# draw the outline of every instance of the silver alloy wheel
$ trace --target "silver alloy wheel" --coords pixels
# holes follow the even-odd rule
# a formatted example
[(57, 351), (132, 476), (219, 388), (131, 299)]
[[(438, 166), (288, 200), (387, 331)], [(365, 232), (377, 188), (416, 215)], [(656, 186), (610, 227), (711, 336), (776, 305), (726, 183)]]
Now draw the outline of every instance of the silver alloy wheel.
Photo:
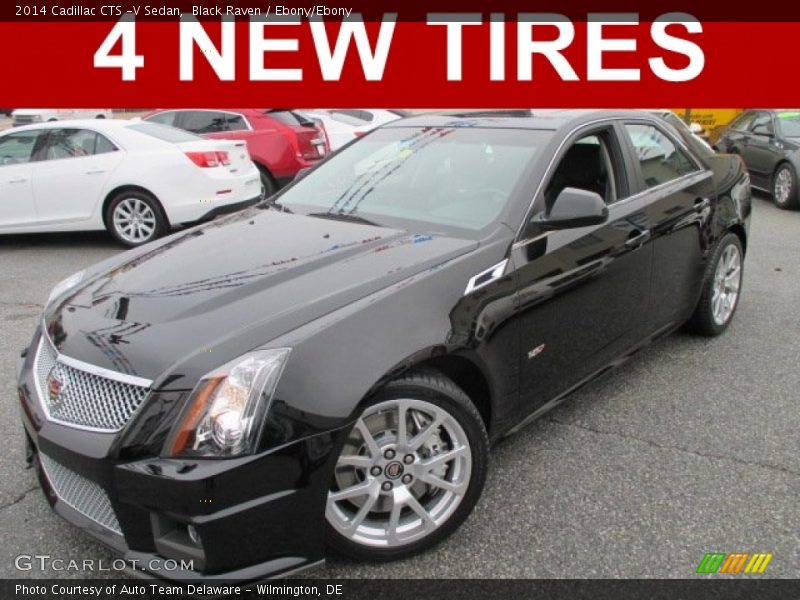
[(343, 448), (336, 465), (334, 480), (328, 495), (326, 517), (330, 525), (344, 537), (365, 546), (391, 548), (402, 546), (426, 537), (447, 521), (457, 509), (469, 487), (472, 467), (472, 452), (465, 430), (450, 413), (435, 404), (415, 399), (399, 399), (381, 402), (368, 408), (357, 421)]
[(112, 214), (113, 225), (119, 236), (128, 242), (138, 244), (150, 240), (154, 235), (156, 228), (156, 216), (152, 208), (144, 201), (138, 198), (125, 198), (116, 205)]
[(773, 193), (773, 196), (776, 202), (780, 204), (785, 204), (788, 202), (793, 183), (793, 176), (789, 168), (790, 167), (783, 166), (778, 172), (775, 178)]
[(724, 325), (730, 318), (736, 306), (738, 298), (742, 275), (740, 251), (736, 245), (730, 243), (722, 252), (715, 271), (711, 304), (713, 318), (717, 325)]

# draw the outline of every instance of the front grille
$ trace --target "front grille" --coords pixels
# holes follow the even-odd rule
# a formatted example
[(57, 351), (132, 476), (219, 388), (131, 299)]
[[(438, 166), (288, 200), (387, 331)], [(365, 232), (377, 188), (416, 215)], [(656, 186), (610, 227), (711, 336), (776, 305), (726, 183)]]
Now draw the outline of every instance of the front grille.
[(41, 452), (38, 459), (53, 490), (59, 499), (89, 519), (117, 534), (122, 535), (121, 528), (108, 496), (100, 486), (57, 462)]
[[(88, 429), (113, 432), (122, 429), (145, 399), (149, 391), (149, 387), (120, 381), (81, 369), (61, 361), (44, 336), (40, 342), (35, 362), (38, 390), (41, 402), (50, 419), (63, 424)], [(48, 382), (51, 376), (58, 382), (52, 390)]]
[(13, 124), (17, 126), (31, 124), (36, 122), (34, 116), (24, 115), (18, 115), (13, 118)]

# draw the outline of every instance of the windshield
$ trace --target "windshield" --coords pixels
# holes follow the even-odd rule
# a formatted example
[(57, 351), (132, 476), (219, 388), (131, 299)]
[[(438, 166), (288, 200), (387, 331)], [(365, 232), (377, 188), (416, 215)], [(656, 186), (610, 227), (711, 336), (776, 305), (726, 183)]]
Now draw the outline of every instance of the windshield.
[(278, 199), (281, 205), (295, 212), (324, 216), (359, 217), (382, 225), (412, 230), (472, 237), (499, 219), (527, 167), (552, 133), (530, 130), (448, 127), (398, 127), (377, 130), (333, 156), (287, 190)]
[(793, 111), (785, 111), (777, 113), (783, 135), (787, 137), (800, 137), (800, 110), (795, 110)]

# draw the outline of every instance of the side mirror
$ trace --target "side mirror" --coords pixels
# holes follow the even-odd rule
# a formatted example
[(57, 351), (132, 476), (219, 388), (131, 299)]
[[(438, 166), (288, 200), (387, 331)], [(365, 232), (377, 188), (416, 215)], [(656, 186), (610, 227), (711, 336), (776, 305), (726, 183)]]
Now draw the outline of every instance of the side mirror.
[(752, 133), (755, 135), (759, 135), (769, 137), (773, 137), (773, 132), (765, 125), (758, 125), (753, 128)]
[(540, 213), (531, 220), (545, 230), (554, 230), (575, 228), (601, 224), (608, 219), (608, 209), (602, 197), (597, 193), (577, 188), (567, 187), (559, 193), (549, 213)]

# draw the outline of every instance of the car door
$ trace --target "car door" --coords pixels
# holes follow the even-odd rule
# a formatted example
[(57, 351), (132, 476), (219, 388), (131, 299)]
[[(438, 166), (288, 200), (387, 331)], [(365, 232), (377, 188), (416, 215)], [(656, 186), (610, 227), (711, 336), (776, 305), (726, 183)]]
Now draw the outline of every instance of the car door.
[[(511, 253), (518, 286), (518, 320), (521, 339), (520, 366), (521, 409), (523, 413), (531, 413), (605, 366), (636, 343), (640, 337), (648, 306), (652, 252), (642, 197), (630, 195), (628, 176), (631, 165), (615, 126), (609, 123), (602, 127), (579, 131), (570, 138), (559, 153), (534, 203), (533, 218), (524, 228)], [(602, 195), (607, 203), (608, 217), (602, 224), (547, 232), (537, 223), (537, 215), (547, 214), (558, 192), (567, 187), (593, 191)]]
[(76, 128), (61, 128), (49, 130), (42, 152), (42, 160), (36, 163), (33, 173), (33, 193), (40, 221), (56, 224), (78, 222), (90, 219), (103, 199), (109, 177), (124, 158), (124, 153), (106, 137), (92, 130)]
[(780, 144), (776, 136), (776, 131), (773, 113), (766, 111), (759, 111), (750, 126), (750, 134), (744, 149), (743, 156), (756, 185), (765, 189), (771, 189), (771, 178), (777, 164), (782, 158)]
[(737, 117), (729, 124), (727, 128), (717, 141), (716, 145), (721, 152), (738, 154), (744, 158), (744, 154), (743, 150), (749, 138), (749, 128), (756, 115), (756, 111), (748, 111)]
[(11, 231), (17, 228), (34, 224), (37, 220), (36, 206), (34, 201), (32, 180), (35, 161), (41, 149), (41, 130), (29, 130), (11, 133), (0, 137), (0, 230)]
[(647, 122), (626, 121), (622, 126), (634, 157), (635, 176), (633, 180), (638, 180), (653, 246), (653, 266), (649, 313), (646, 325), (648, 334), (668, 329), (689, 317), (697, 300), (704, 269), (703, 253), (710, 234), (709, 228), (712, 206), (716, 199), (712, 173), (680, 140), (658, 124)]

